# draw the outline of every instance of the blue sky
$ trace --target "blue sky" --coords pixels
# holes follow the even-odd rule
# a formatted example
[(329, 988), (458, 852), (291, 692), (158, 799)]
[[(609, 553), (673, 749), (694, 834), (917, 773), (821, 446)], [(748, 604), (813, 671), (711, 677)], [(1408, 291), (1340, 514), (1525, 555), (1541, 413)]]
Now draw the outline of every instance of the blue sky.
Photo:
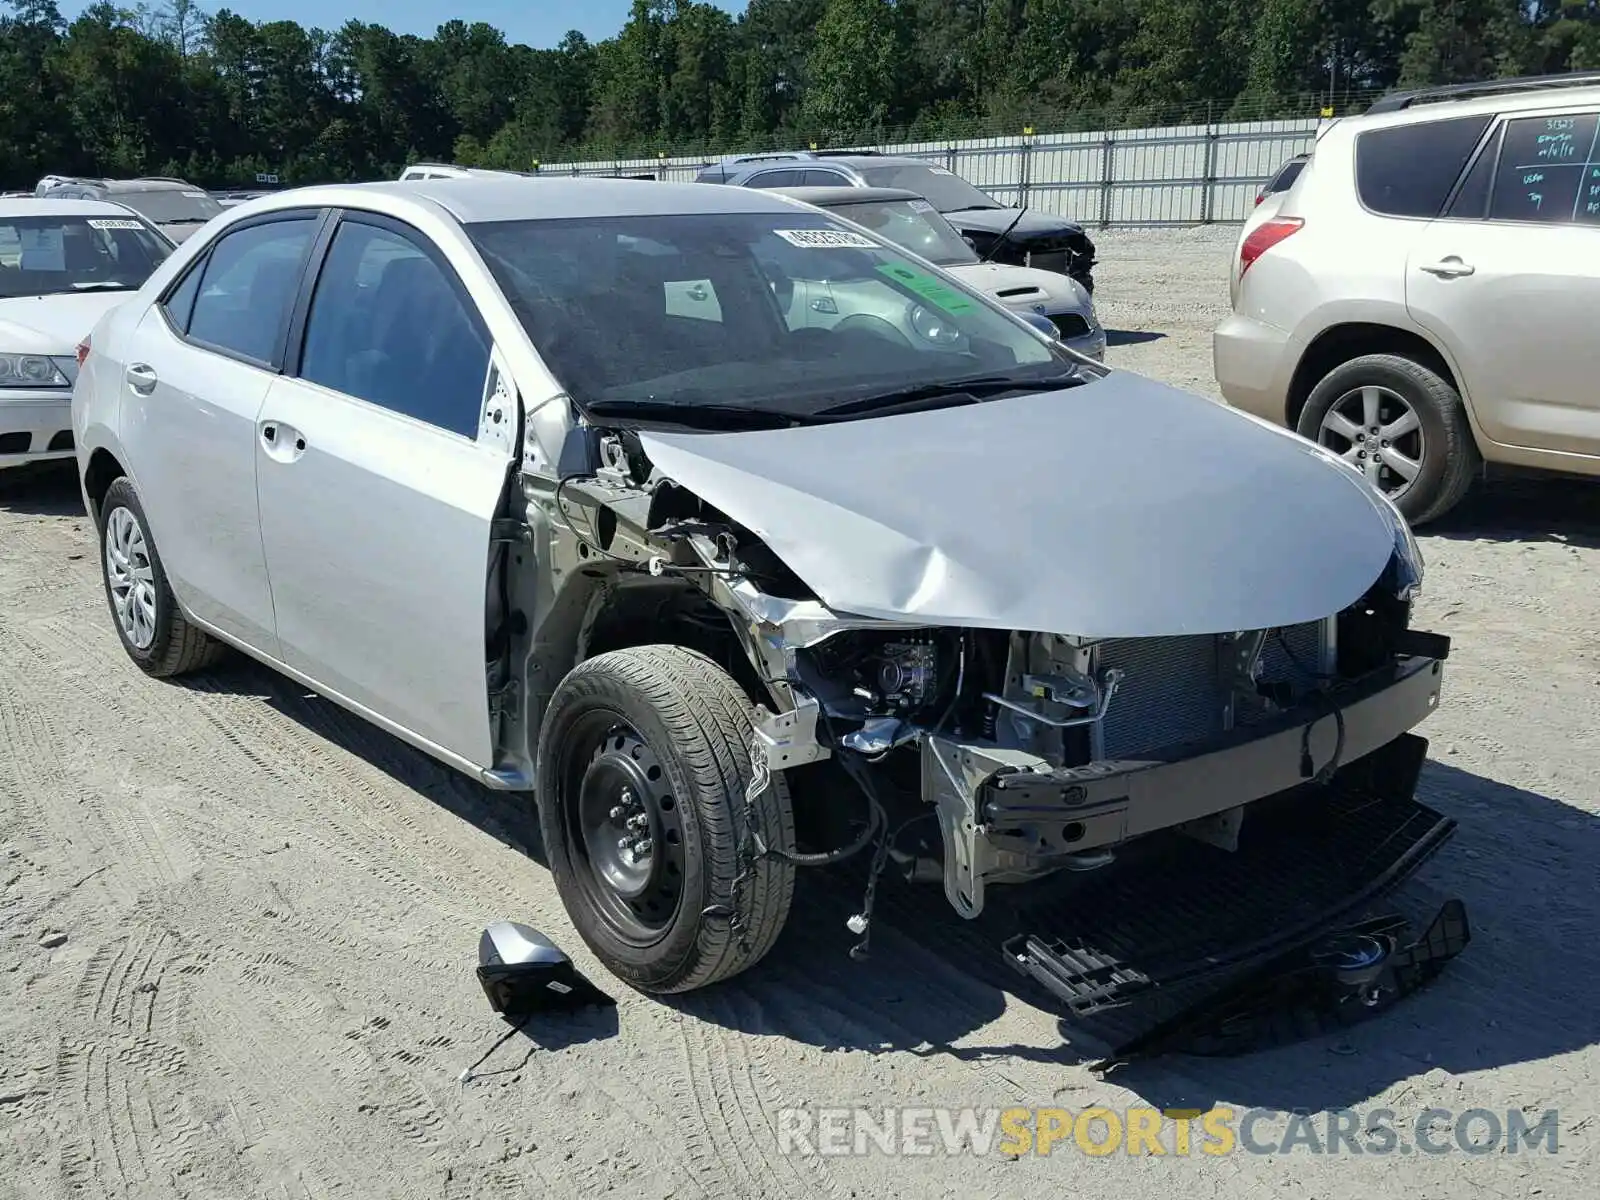
[[(212, 12), (225, 7), (253, 21), (292, 19), (306, 26), (333, 29), (350, 19), (385, 25), (398, 33), (431, 34), (438, 25), (454, 17), (469, 23), (482, 20), (503, 30), (510, 42), (542, 47), (554, 46), (569, 29), (578, 29), (593, 41), (612, 36), (620, 29), (631, 7), (631, 0), (493, 0), (456, 0), (451, 4), (426, 3), (421, 0), (335, 0), (334, 4), (303, 0), (200, 0), (201, 7)], [(81, 0), (62, 0), (61, 11), (70, 20), (88, 6)], [(745, 0), (710, 0), (731, 12), (742, 11)], [(162, 6), (161, 0), (147, 0), (153, 8)], [(120, 0), (132, 8), (130, 0)]]

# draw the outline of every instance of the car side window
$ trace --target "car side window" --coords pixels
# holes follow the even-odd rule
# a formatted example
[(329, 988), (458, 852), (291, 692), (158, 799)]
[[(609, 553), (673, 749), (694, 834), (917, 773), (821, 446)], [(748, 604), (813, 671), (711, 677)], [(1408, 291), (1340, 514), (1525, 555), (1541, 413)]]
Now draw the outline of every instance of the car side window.
[(1596, 148), (1600, 114), (1586, 113), (1521, 118), (1507, 121), (1501, 143), (1501, 151), (1489, 205), (1490, 220), (1549, 224), (1600, 223), (1600, 155)]
[(758, 173), (749, 180), (746, 186), (761, 188), (800, 187), (804, 174), (803, 170), (781, 169)]
[(194, 304), (199, 291), (201, 278), (206, 264), (203, 260), (190, 268), (179, 284), (161, 304), (173, 326), (181, 332), (187, 333)]
[(809, 169), (803, 173), (803, 186), (845, 186), (849, 182), (846, 177), (834, 171), (829, 170)]
[(320, 273), (308, 315), (299, 375), (307, 380), (468, 438), (476, 438), (490, 353), (490, 338), (480, 316), (454, 283), (448, 269), (417, 240), (390, 227), (347, 219), (337, 229)]
[(221, 237), (209, 251), (187, 328), (189, 338), (261, 363), (273, 363), (299, 285), (302, 266), (319, 221), (317, 217), (307, 216), (247, 226)]
[(1451, 202), (1446, 216), (1455, 219), (1481, 220), (1485, 217), (1501, 141), (1502, 129), (1496, 129), (1471, 166)]
[(1380, 215), (1431, 219), (1437, 217), (1492, 117), (1486, 115), (1459, 117), (1378, 128), (1361, 133), (1356, 140), (1356, 180), (1359, 197), (1367, 209)]

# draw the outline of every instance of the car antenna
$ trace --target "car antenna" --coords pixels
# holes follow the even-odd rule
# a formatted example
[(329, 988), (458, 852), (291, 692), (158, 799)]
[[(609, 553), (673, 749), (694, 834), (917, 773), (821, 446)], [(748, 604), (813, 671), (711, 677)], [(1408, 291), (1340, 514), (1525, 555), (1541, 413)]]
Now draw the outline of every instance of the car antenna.
[(991, 256), (1004, 242), (1029, 209), (1025, 203), (1018, 211), (1016, 216), (1005, 229), (993, 240), (988, 248), (980, 257), (980, 263), (985, 263), (989, 261)]

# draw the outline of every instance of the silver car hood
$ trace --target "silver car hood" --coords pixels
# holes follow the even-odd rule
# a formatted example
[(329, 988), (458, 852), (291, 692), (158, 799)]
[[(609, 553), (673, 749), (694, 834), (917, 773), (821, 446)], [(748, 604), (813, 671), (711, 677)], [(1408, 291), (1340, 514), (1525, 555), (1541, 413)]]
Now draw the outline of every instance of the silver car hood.
[(1357, 600), (1380, 577), (1396, 547), (1396, 529), (1381, 500), (1358, 476), (1296, 436), (1225, 406), (1120, 370), (1071, 389), (931, 411), (788, 429), (721, 433), (642, 432), (641, 445), (658, 470), (755, 533), (835, 612), (890, 620), (1107, 637), (1138, 637), (1266, 629), (1328, 617)]

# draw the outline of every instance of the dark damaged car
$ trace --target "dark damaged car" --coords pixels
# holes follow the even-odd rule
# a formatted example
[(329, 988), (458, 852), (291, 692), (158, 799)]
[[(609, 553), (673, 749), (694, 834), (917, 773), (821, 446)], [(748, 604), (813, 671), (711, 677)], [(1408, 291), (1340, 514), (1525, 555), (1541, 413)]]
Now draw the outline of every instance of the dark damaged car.
[(1051, 271), (1071, 277), (1092, 293), (1094, 286), (1095, 247), (1081, 224), (1053, 214), (1006, 206), (943, 166), (920, 158), (889, 156), (866, 152), (835, 152), (822, 151), (732, 157), (701, 169), (697, 181), (763, 188), (830, 187), (844, 186), (903, 189), (927, 199), (966, 238), (986, 261)]
[[(1216, 893), (1271, 808), (1318, 840), (1267, 840), (1283, 899), (1264, 915), (1303, 925), (1328, 909), (1318, 887), (1360, 890), (1406, 873), (1441, 830), (1410, 807), (1423, 743), (1410, 732), (1437, 704), (1448, 639), (1409, 628), (1423, 565), (1408, 529), (1388, 502), (1328, 451), (1224, 406), (1079, 357), (939, 268), (824, 212), (763, 190), (614, 181), (461, 179), (302, 189), (246, 202), (210, 224), (94, 330), (73, 399), (84, 495), (100, 531), (108, 610), (129, 657), (151, 676), (181, 675), (237, 647), (538, 813), (554, 879), (574, 925), (606, 967), (640, 990), (673, 993), (725, 980), (767, 955), (792, 912), (797, 869), (848, 859), (930, 881), (926, 902), (973, 920), (1063, 878), (1080, 879), (1110, 912), (1195, 938), (1193, 911), (1125, 903), (1141, 845), (1200, 868)], [(882, 305), (821, 328), (798, 311), (832, 283), (881, 290)], [(1038, 930), (1010, 953), (1071, 998), (1070, 944)], [(1216, 915), (1249, 906), (1229, 891)]]

